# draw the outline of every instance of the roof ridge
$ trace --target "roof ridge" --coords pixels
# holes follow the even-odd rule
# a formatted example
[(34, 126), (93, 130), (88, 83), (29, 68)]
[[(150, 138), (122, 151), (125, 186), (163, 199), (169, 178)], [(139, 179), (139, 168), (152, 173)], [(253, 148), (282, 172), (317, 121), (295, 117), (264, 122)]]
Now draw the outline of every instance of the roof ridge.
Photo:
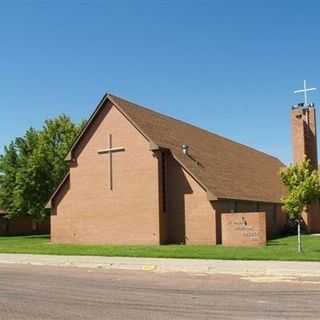
[(249, 149), (255, 152), (272, 158), (276, 160), (282, 164), (283, 165), (285, 165), (280, 159), (273, 155), (269, 154), (265, 152), (252, 147), (245, 144), (231, 139), (223, 136), (214, 132), (212, 132), (207, 129), (202, 128), (197, 126), (193, 124), (176, 118), (172, 116), (166, 115), (160, 112), (154, 110), (150, 107), (147, 107), (118, 96), (112, 94), (108, 94), (108, 96), (118, 99), (122, 100), (135, 106), (138, 108), (141, 108), (158, 115), (162, 116), (162, 117), (170, 119), (192, 127), (214, 136), (231, 143), (239, 145), (247, 149)]

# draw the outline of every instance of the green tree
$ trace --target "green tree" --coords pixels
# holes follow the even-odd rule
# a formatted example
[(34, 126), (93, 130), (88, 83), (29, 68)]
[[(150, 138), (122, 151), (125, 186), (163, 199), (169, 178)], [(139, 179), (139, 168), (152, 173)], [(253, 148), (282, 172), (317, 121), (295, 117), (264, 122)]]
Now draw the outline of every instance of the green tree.
[(280, 174), (282, 182), (288, 187), (288, 195), (282, 198), (283, 206), (291, 219), (295, 219), (297, 223), (298, 243), (298, 251), (302, 252), (301, 235), (302, 212), (315, 201), (320, 198), (320, 180), (318, 171), (314, 170), (313, 169), (308, 159), (298, 164), (293, 164), (282, 170)]
[(0, 207), (11, 211), (13, 209), (13, 205), (11, 200), (13, 199), (13, 192), (15, 188), (16, 177), (16, 173), (18, 164), (18, 156), (15, 142), (11, 142), (8, 146), (6, 146), (4, 151), (4, 155), (0, 157)]
[(56, 187), (68, 170), (68, 165), (64, 160), (67, 153), (75, 138), (78, 134), (83, 124), (78, 125), (73, 123), (70, 118), (65, 115), (62, 115), (54, 119), (45, 121), (43, 128), (41, 130), (29, 129), (22, 138), (18, 138), (6, 147), (4, 153), (0, 158), (0, 207), (7, 210), (9, 217), (13, 217), (23, 215), (31, 215), (35, 220), (40, 220), (47, 216), (49, 212), (44, 208), (50, 196)]

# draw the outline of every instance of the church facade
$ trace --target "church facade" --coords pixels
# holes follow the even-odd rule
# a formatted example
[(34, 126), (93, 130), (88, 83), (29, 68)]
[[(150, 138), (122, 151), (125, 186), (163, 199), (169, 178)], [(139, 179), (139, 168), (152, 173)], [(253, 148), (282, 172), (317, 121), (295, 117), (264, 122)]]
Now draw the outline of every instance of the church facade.
[(279, 177), (279, 171), (284, 165), (276, 158), (194, 126), (158, 113), (118, 97), (106, 94), (103, 98), (71, 149), (67, 157), (70, 165), (70, 170), (47, 204), (51, 209), (51, 241), (59, 243), (134, 244), (165, 244), (169, 243), (200, 244), (221, 244), (221, 214), (227, 212), (266, 212), (268, 239), (280, 232), (287, 221), (287, 215), (281, 211), (280, 197), (285, 193)]

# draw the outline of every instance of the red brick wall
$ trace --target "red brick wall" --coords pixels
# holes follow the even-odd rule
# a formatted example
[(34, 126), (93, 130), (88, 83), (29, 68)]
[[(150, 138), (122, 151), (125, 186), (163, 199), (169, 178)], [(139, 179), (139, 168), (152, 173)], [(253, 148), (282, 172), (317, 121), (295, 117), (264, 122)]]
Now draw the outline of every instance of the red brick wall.
[[(70, 170), (70, 180), (64, 188), (62, 199), (53, 200), (56, 206), (51, 217), (51, 236), (53, 242), (66, 243), (99, 243), (122, 244), (160, 244), (159, 209), (159, 182), (158, 177), (159, 171), (157, 158), (149, 149), (149, 143), (114, 106), (108, 105), (99, 114), (81, 141), (74, 153), (77, 161)], [(109, 134), (113, 134), (113, 147), (124, 147), (126, 151), (113, 154), (113, 191), (109, 189), (108, 155), (101, 155), (96, 152), (107, 147)]]
[(216, 239), (215, 213), (211, 204), (208, 200), (206, 192), (195, 180), (192, 176), (186, 172), (172, 156), (168, 156), (167, 160), (168, 166), (168, 207), (168, 242), (173, 243), (200, 244), (216, 244)]
[(234, 212), (235, 210), (235, 201), (233, 200), (220, 200), (216, 201), (213, 201), (212, 204), (215, 212), (216, 226), (216, 231), (215, 229), (216, 237), (216, 241), (217, 245), (222, 243), (222, 239), (221, 220), (221, 214), (227, 212)]
[(305, 134), (304, 127), (305, 123), (301, 109), (296, 108), (298, 109), (292, 109), (291, 116), (292, 132), (293, 154), (293, 158), (295, 162), (299, 162), (304, 160), (306, 152), (305, 147)]
[(320, 210), (319, 201), (317, 201), (311, 205), (306, 208), (308, 209), (304, 211), (302, 215), (302, 217), (306, 226), (306, 230), (309, 232), (314, 233), (319, 233), (320, 231)]
[(304, 160), (305, 156), (310, 160), (314, 168), (318, 168), (317, 155), (317, 150), (316, 127), (316, 112), (314, 107), (309, 107), (307, 108), (296, 108), (292, 109), (291, 117), (292, 127), (293, 153), (294, 158), (294, 162), (299, 162)]
[(312, 108), (309, 108), (306, 116), (308, 117), (307, 121), (306, 122), (307, 126), (306, 127), (306, 143), (307, 157), (310, 159), (313, 166), (316, 170), (318, 167), (317, 144), (316, 120), (316, 110), (314, 107), (310, 107)]

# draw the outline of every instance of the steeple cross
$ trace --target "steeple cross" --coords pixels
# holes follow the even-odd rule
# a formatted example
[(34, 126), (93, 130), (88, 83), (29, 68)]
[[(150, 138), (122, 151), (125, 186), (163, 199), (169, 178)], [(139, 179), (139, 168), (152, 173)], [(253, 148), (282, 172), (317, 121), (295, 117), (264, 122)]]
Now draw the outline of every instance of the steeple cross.
[(299, 93), (303, 92), (304, 94), (304, 106), (307, 106), (308, 105), (307, 94), (308, 91), (313, 91), (317, 89), (315, 88), (307, 88), (306, 80), (304, 80), (304, 89), (299, 90), (295, 90), (294, 93)]
[(98, 150), (98, 154), (109, 154), (109, 182), (110, 190), (113, 190), (113, 180), (112, 163), (112, 157), (113, 153), (118, 152), (125, 151), (125, 148), (123, 147), (117, 147), (113, 148), (112, 143), (112, 136), (110, 133), (109, 138), (109, 148)]

